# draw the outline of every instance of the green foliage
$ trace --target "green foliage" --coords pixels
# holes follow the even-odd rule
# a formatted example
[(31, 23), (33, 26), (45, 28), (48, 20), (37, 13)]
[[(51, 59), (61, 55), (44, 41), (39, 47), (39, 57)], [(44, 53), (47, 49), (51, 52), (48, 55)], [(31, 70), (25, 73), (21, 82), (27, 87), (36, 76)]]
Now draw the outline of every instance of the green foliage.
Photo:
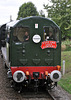
[(63, 40), (61, 45), (66, 45), (66, 47), (65, 51), (71, 51), (71, 40), (67, 39), (64, 41)]
[(45, 17), (45, 15), (42, 9), (39, 13), (39, 16), (44, 17)]
[(52, 18), (52, 20), (53, 20), (60, 26), (62, 33), (62, 37), (65, 37), (63, 36), (67, 37), (71, 37), (71, 0), (51, 0), (49, 1), (53, 4), (50, 6), (47, 4), (48, 5), (44, 5), (44, 7), (47, 11), (48, 13), (48, 17)]
[(71, 44), (71, 40), (67, 39), (65, 40), (67, 41), (62, 41), (62, 45), (65, 44), (66, 46), (70, 46)]
[(28, 2), (28, 3), (21, 4), (23, 5), (19, 8), (18, 17), (17, 19), (21, 18), (19, 17), (25, 18), (23, 17), (34, 16), (38, 16), (39, 15), (36, 9), (36, 8), (32, 2)]

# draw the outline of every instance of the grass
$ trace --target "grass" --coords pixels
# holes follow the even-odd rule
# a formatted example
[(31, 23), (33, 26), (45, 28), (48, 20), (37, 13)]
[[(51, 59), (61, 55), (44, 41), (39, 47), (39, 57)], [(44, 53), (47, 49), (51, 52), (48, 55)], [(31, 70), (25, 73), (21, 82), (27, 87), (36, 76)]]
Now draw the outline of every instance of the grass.
[(62, 77), (62, 78), (58, 83), (61, 87), (65, 89), (67, 92), (71, 94), (71, 72), (70, 72), (66, 74)]
[[(65, 74), (64, 77), (63, 75), (60, 81), (57, 83), (68, 92), (71, 94), (71, 51), (62, 51), (61, 56), (61, 66), (64, 66), (62, 64), (64, 59), (65, 61), (65, 71), (66, 69)], [(62, 69), (61, 70), (62, 72)]]

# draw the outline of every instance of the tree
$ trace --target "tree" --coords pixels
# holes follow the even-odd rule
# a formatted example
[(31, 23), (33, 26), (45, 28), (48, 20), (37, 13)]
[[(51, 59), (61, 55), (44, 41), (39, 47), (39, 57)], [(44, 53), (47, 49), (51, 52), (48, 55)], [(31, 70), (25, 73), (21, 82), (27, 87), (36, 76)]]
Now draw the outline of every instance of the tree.
[(62, 33), (62, 37), (70, 37), (71, 35), (71, 0), (51, 0), (49, 1), (53, 4), (50, 6), (47, 4), (48, 5), (44, 5), (44, 7), (47, 11), (48, 13), (48, 17), (49, 17), (53, 20), (60, 26)]
[(18, 14), (18, 18), (17, 19), (21, 18), (19, 17), (25, 18), (23, 17), (34, 16), (38, 16), (39, 15), (37, 10), (36, 9), (36, 8), (32, 2), (27, 2), (29, 3), (25, 3), (21, 6), (20, 6)]
[(44, 17), (45, 17), (45, 15), (42, 9), (41, 11), (40, 9), (39, 16)]

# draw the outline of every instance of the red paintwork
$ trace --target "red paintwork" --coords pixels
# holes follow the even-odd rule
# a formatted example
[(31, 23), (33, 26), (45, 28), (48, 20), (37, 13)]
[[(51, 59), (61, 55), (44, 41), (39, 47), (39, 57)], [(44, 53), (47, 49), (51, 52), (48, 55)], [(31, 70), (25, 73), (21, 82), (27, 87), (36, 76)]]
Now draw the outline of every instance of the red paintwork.
[[(40, 73), (39, 78), (40, 79), (42, 79), (42, 75), (40, 74), (44, 74), (46, 70), (47, 71), (49, 72), (47, 73), (51, 73), (53, 70), (57, 70), (57, 69), (56, 65), (55, 67), (51, 66), (39, 66), (41, 67), (37, 66), (31, 66), (33, 67), (30, 66), (26, 67), (28, 66), (23, 66), (21, 67), (11, 67), (12, 74), (13, 76), (14, 72), (20, 70), (24, 72), (25, 73), (27, 71), (29, 71), (31, 78), (34, 79), (33, 76), (33, 72), (39, 72)], [(28, 77), (27, 76), (27, 78), (28, 78)], [(45, 77), (44, 76), (44, 78), (45, 78)]]
[(56, 41), (46, 41), (42, 42), (41, 48), (43, 49), (48, 48), (56, 48), (57, 46)]

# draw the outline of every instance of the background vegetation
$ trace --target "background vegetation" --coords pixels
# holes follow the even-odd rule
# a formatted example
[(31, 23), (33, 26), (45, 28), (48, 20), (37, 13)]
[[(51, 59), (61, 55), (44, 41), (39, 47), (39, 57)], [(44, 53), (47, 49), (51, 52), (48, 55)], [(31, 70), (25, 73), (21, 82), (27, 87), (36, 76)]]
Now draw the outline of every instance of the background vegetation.
[(19, 8), (18, 16), (17, 20), (18, 19), (21, 17), (23, 18), (29, 16), (38, 16), (38, 13), (35, 6), (32, 2), (28, 2), (28, 3), (21, 4), (23, 5)]
[(44, 10), (40, 10), (40, 12), (38, 12), (35, 6), (32, 2), (27, 2), (29, 3), (25, 3), (20, 6), (17, 19), (21, 18), (22, 16), (22, 18), (32, 16), (40, 16), (45, 17), (45, 15), (43, 11)]
[(71, 40), (67, 39), (64, 41), (62, 41), (61, 48), (62, 46), (61, 50), (64, 51), (71, 51)]

